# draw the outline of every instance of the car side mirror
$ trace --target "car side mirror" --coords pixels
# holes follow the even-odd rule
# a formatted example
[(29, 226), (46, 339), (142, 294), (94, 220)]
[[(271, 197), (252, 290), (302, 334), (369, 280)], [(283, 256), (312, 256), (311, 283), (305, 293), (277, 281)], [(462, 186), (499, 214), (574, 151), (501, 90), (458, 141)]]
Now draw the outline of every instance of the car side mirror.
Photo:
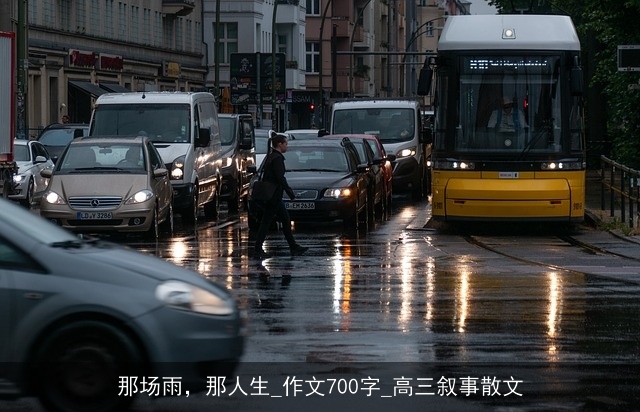
[(34, 164), (41, 163), (43, 163), (47, 161), (46, 157), (41, 155), (37, 156), (36, 157), (34, 160)]
[(250, 150), (253, 146), (253, 142), (250, 136), (246, 137), (243, 137), (242, 141), (240, 143), (239, 147), (243, 150)]
[(168, 175), (168, 170), (165, 168), (158, 168), (153, 171), (153, 175), (156, 179), (157, 178), (163, 177)]
[(51, 178), (53, 174), (53, 171), (50, 169), (44, 169), (40, 171), (40, 175), (44, 178)]
[(389, 162), (394, 162), (396, 159), (396, 155), (392, 154), (387, 154), (386, 156), (386, 160), (391, 161)]
[(211, 140), (210, 131), (208, 128), (200, 128), (199, 130), (198, 137), (196, 140), (196, 146), (199, 147), (207, 147), (209, 144)]
[(250, 173), (255, 173), (257, 170), (257, 166), (255, 164), (251, 164), (246, 167), (247, 172)]

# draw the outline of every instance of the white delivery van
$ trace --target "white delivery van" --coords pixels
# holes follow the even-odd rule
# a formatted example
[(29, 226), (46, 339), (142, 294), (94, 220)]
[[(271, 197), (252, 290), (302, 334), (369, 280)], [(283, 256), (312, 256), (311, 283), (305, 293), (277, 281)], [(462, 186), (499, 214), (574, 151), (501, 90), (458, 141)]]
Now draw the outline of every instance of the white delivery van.
[(430, 169), (428, 165), (431, 151), (431, 134), (422, 127), (421, 103), (414, 99), (391, 99), (377, 98), (375, 99), (359, 99), (337, 100), (331, 106), (330, 134), (376, 134), (387, 152), (396, 156), (393, 172), (393, 188), (394, 192), (410, 190), (413, 200), (422, 199), (430, 190)]
[(96, 102), (91, 120), (89, 134), (93, 136), (103, 136), (144, 135), (149, 136), (158, 150), (170, 173), (174, 196), (173, 207), (187, 223), (195, 223), (201, 208), (207, 217), (218, 217), (221, 180), (221, 145), (217, 111), (214, 95), (204, 92), (138, 92), (136, 93), (112, 93), (101, 95)]

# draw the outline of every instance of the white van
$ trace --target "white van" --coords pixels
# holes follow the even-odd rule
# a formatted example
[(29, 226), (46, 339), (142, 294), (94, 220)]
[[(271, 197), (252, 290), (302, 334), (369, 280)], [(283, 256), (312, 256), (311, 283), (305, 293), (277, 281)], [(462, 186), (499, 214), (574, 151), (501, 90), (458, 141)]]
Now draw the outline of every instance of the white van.
[(431, 133), (422, 126), (423, 120), (420, 101), (414, 99), (382, 98), (374, 99), (352, 99), (335, 101), (331, 107), (330, 134), (376, 134), (387, 152), (396, 156), (393, 172), (393, 191), (411, 190), (413, 200), (421, 200), (430, 190), (430, 170), (429, 165), (431, 150)]
[(150, 137), (170, 172), (174, 195), (173, 209), (188, 223), (195, 223), (201, 207), (206, 217), (218, 217), (221, 177), (221, 145), (217, 111), (214, 95), (204, 92), (138, 92), (136, 93), (113, 93), (101, 95), (96, 102), (91, 120), (89, 134), (95, 136), (145, 135)]

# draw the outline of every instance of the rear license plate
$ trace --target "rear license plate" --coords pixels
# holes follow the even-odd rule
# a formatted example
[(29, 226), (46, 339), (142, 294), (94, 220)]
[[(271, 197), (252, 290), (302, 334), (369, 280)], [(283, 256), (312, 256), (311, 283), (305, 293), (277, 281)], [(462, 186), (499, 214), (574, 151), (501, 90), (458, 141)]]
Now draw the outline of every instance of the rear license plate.
[(78, 212), (77, 215), (77, 219), (80, 220), (101, 220), (112, 219), (112, 213), (110, 212)]
[(315, 203), (313, 202), (285, 202), (285, 208), (291, 210), (311, 210), (315, 209)]

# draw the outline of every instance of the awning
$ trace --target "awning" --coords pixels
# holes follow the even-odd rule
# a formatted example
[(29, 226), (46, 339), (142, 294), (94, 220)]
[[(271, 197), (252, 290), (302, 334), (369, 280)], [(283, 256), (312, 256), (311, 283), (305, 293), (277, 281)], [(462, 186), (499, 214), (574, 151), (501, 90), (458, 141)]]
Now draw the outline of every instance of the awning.
[(108, 92), (119, 93), (127, 93), (131, 92), (131, 91), (120, 85), (116, 83), (100, 83), (99, 86), (100, 88), (104, 89)]
[(82, 81), (69, 81), (70, 84), (75, 87), (96, 97), (106, 93), (106, 91), (98, 86), (90, 82)]

